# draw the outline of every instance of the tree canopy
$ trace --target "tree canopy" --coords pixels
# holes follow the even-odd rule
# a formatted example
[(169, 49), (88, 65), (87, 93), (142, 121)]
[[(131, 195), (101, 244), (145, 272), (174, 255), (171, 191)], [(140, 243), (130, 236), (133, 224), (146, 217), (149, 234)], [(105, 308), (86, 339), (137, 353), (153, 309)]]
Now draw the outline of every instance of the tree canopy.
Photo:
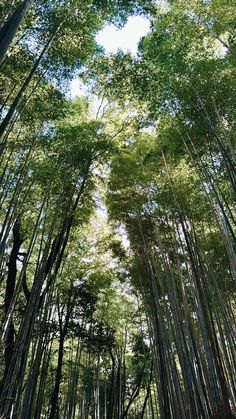
[[(0, 205), (0, 359), (0, 417), (8, 419), (59, 419), (232, 419), (236, 417), (236, 346), (235, 325), (236, 237), (235, 204), (236, 183), (235, 126), (236, 11), (234, 5), (224, 0), (163, 0), (88, 0), (84, 1), (4, 0), (0, 2)], [(114, 24), (120, 29), (131, 16), (143, 15), (150, 21), (150, 32), (140, 40), (137, 56), (120, 51), (108, 55), (96, 41), (96, 35), (105, 25)], [(70, 83), (77, 76), (91, 89), (88, 97), (69, 98)]]

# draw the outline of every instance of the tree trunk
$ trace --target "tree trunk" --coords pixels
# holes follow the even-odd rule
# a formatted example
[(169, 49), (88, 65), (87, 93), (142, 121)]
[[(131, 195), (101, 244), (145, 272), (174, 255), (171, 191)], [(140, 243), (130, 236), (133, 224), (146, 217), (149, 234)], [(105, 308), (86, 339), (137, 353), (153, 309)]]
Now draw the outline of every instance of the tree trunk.
[(52, 42), (59, 30), (62, 24), (60, 24), (51, 36), (44, 47), (35, 63), (26, 79), (25, 80), (17, 95), (9, 109), (7, 113), (0, 126), (0, 138), (2, 137), (11, 120), (13, 115), (17, 108), (24, 94), (35, 74), (45, 54), (50, 46)]
[(24, 0), (23, 2), (7, 20), (4, 24), (0, 30), (0, 64), (2, 63), (7, 52), (25, 16), (27, 12), (33, 4), (34, 0)]
[(64, 352), (65, 331), (63, 331), (60, 336), (59, 346), (58, 357), (57, 368), (55, 380), (55, 384), (51, 400), (51, 409), (49, 419), (55, 419), (56, 417), (58, 401), (59, 392), (62, 373), (63, 358)]
[[(15, 289), (17, 270), (17, 259), (21, 245), (22, 245), (23, 241), (20, 230), (20, 222), (18, 218), (14, 224), (13, 231), (13, 245), (8, 265), (8, 273), (6, 286), (5, 297), (5, 316), (7, 316), (8, 312), (11, 302)], [(13, 355), (14, 349), (14, 340), (15, 332), (13, 320), (11, 319), (8, 330), (6, 334), (5, 360), (5, 372), (4, 376), (6, 377), (11, 360)]]

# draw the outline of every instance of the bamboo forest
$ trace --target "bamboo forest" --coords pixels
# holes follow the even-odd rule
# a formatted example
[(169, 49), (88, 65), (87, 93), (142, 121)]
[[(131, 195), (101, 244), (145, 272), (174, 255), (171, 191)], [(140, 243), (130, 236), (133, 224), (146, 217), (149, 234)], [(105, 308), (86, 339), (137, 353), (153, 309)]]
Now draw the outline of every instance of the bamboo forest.
[[(236, 7), (236, 0), (0, 0), (0, 354), (0, 419), (236, 419), (236, 256)], [(148, 24), (146, 33), (140, 35), (135, 53), (129, 47), (131, 39), (126, 38), (127, 49), (118, 48), (107, 52), (98, 35), (112, 27), (118, 38), (131, 19)], [(115, 42), (106, 35), (106, 42)]]

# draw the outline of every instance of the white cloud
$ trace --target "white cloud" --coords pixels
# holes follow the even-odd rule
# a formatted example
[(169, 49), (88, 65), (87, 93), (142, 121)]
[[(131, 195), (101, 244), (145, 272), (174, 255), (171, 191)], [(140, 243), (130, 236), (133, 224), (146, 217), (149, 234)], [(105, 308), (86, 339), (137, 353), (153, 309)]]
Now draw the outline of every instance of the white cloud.
[(99, 32), (96, 38), (98, 44), (104, 47), (106, 53), (115, 53), (119, 49), (125, 52), (130, 51), (134, 56), (137, 52), (137, 49), (139, 41), (142, 37), (146, 35), (150, 28), (150, 24), (148, 20), (143, 17), (138, 16), (134, 17), (130, 17), (126, 25), (121, 29), (117, 29), (115, 26), (111, 25), (106, 26), (103, 30)]

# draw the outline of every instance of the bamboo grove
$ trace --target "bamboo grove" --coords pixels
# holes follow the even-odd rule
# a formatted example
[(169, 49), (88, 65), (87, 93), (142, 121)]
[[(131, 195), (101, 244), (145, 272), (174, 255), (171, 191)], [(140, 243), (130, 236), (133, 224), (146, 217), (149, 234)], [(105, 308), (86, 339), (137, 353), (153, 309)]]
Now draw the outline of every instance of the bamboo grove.
[[(226, 0), (171, 0), (167, 1), (137, 0), (57, 0), (13, 0), (1, 0), (0, 5), (0, 105), (1, 109), (0, 140), (0, 417), (26, 419), (114, 419), (228, 419), (236, 417), (236, 338), (235, 315), (236, 248), (235, 209), (236, 175), (235, 157), (236, 47), (235, 4)], [(140, 41), (137, 56), (122, 51), (107, 56), (96, 42), (96, 35), (105, 25), (114, 24), (121, 28), (132, 14), (144, 16), (150, 21), (150, 32)], [(79, 74), (90, 90), (90, 98), (68, 99), (71, 80)]]

